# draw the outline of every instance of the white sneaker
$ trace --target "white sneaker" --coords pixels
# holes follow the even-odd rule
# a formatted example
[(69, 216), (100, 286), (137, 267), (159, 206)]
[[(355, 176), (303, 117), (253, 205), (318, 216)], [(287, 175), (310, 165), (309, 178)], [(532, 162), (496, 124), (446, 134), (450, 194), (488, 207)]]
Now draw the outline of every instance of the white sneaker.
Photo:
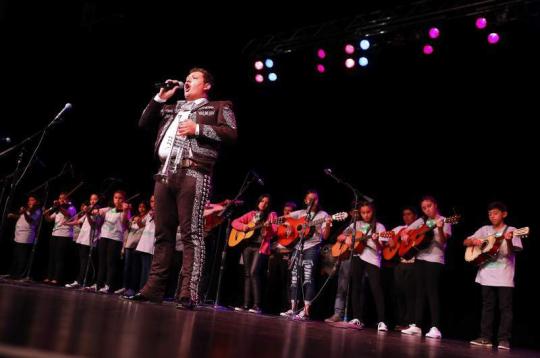
[(76, 281), (74, 281), (74, 282), (70, 284), (66, 284), (65, 287), (68, 288), (76, 288), (80, 287), (80, 284)]
[(357, 329), (363, 329), (364, 327), (363, 323), (360, 320), (355, 318), (351, 320), (347, 323)]
[(92, 284), (94, 285), (85, 287), (85, 290), (96, 292), (98, 291), (97, 284)]
[(422, 333), (421, 329), (414, 324), (412, 324), (406, 329), (401, 331), (401, 333), (409, 335), (421, 335)]
[(126, 288), (121, 288), (119, 289), (115, 291), (114, 290), (114, 294), (121, 295), (125, 293), (126, 292)]
[(429, 338), (440, 339), (442, 338), (441, 332), (439, 331), (437, 327), (432, 327), (428, 333), (425, 336)]
[(304, 309), (302, 309), (299, 313), (294, 316), (294, 319), (297, 320), (309, 320), (309, 316), (307, 315), (306, 314)]
[(380, 322), (379, 321), (377, 330), (380, 331), (384, 331), (384, 332), (388, 331), (388, 329), (385, 323), (384, 322)]
[(247, 310), (246, 308), (242, 307), (234, 307), (234, 311), (239, 312), (243, 312)]
[(107, 285), (106, 285), (100, 289), (99, 290), (98, 292), (101, 293), (105, 293), (105, 294), (109, 293), (110, 289), (111, 288)]
[(285, 317), (293, 317), (294, 315), (294, 311), (291, 309), (289, 309), (289, 310), (285, 312), (281, 312), (280, 315), (280, 316)]

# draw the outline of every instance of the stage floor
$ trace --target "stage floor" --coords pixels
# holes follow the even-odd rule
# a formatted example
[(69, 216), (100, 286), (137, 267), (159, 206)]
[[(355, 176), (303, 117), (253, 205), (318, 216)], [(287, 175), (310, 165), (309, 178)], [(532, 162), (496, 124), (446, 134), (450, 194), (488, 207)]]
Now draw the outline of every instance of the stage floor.
[(206, 308), (190, 311), (177, 310), (173, 304), (139, 304), (122, 300), (112, 295), (102, 295), (36, 284), (0, 282), (0, 356), (21, 357), (79, 356), (120, 357), (296, 357), (472, 357), (477, 358), (493, 356), (540, 357), (540, 352), (513, 348), (510, 352), (471, 346), (467, 342), (444, 339), (440, 341), (403, 335), (398, 332), (379, 333), (373, 328), (358, 330), (332, 327), (321, 322), (299, 322), (273, 316), (217, 311)]

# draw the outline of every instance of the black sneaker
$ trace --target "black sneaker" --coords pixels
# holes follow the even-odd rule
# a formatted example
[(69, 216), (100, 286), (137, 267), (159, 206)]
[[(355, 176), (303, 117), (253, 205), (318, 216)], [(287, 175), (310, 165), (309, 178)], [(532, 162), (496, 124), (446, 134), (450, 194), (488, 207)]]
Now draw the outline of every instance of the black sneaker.
[(489, 340), (481, 337), (469, 342), (471, 345), (488, 347), (492, 347), (492, 342)]
[(509, 341), (505, 340), (501, 340), (498, 345), (498, 349), (509, 350), (510, 350), (510, 345)]

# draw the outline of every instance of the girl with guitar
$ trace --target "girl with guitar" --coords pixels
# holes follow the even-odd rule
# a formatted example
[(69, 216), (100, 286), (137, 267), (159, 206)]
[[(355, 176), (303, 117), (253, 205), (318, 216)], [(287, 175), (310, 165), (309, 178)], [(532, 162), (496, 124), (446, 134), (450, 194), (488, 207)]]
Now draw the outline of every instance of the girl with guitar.
[[(280, 314), (281, 316), (293, 318), (301, 320), (309, 320), (311, 302), (316, 293), (315, 278), (315, 270), (319, 257), (319, 248), (322, 241), (328, 238), (332, 224), (332, 217), (324, 211), (320, 210), (318, 193), (314, 190), (310, 190), (305, 197), (304, 202), (308, 209), (298, 210), (293, 212), (288, 216), (293, 219), (299, 219), (304, 218), (309, 222), (314, 221), (325, 220), (320, 224), (315, 226), (300, 240), (295, 244), (292, 259), (291, 284), (290, 289), (291, 309)], [(297, 314), (298, 290), (301, 290), (304, 303), (304, 307), (302, 311)], [(296, 261), (300, 259), (299, 252), (303, 248), (302, 259), (301, 263)], [(299, 266), (301, 266), (303, 274), (300, 280)], [(298, 287), (300, 283), (303, 287)]]
[(485, 238), (492, 236), (503, 238), (498, 254), (495, 260), (480, 266), (475, 281), (482, 286), (482, 306), (481, 329), (480, 337), (470, 342), (473, 345), (492, 347), (492, 342), (494, 317), (497, 298), (499, 302), (500, 316), (500, 322), (498, 332), (498, 349), (510, 349), (509, 341), (511, 333), (512, 319), (512, 299), (514, 283), (515, 261), (515, 252), (522, 251), (522, 243), (520, 237), (514, 234), (516, 228), (506, 225), (505, 220), (508, 214), (506, 206), (500, 202), (495, 202), (488, 205), (488, 216), (491, 224), (482, 227), (464, 241), (464, 246), (481, 246)]
[(355, 244), (357, 244), (352, 260), (346, 259), (341, 262), (339, 273), (338, 290), (336, 295), (334, 315), (326, 320), (326, 323), (342, 321), (344, 314), (345, 302), (350, 277), (351, 285), (350, 291), (352, 294), (353, 318), (349, 323), (360, 329), (363, 328), (362, 317), (363, 307), (365, 300), (363, 285), (364, 272), (367, 274), (377, 311), (378, 325), (378, 331), (387, 331), (387, 327), (384, 322), (385, 306), (380, 273), (382, 245), (378, 233), (385, 232), (385, 226), (376, 221), (374, 204), (368, 202), (364, 202), (359, 205), (360, 219), (351, 224), (338, 238), (338, 242), (345, 242), (349, 248), (352, 244), (352, 232), (356, 230)]
[(416, 284), (416, 296), (415, 321), (406, 329), (400, 332), (411, 335), (421, 335), (422, 332), (419, 326), (423, 320), (423, 314), (426, 302), (426, 300), (429, 305), (431, 316), (431, 328), (425, 337), (439, 339), (442, 337), (440, 330), (440, 308), (439, 285), (442, 270), (445, 263), (445, 255), (446, 243), (451, 234), (451, 225), (445, 222), (446, 218), (440, 215), (437, 202), (432, 196), (425, 196), (421, 201), (421, 209), (425, 216), (425, 219), (419, 219), (409, 226), (409, 227), (402, 236), (402, 241), (407, 242), (408, 238), (408, 232), (422, 226), (433, 222), (435, 226), (433, 231), (429, 231), (426, 235), (433, 235), (427, 247), (418, 251), (414, 264)]
[[(268, 256), (270, 255), (270, 242), (276, 228), (272, 223), (276, 222), (277, 218), (277, 214), (270, 210), (271, 197), (267, 194), (264, 194), (259, 197), (256, 210), (251, 211), (236, 219), (232, 223), (232, 227), (236, 230), (242, 232), (247, 233), (253, 230), (255, 231), (251, 237), (245, 241), (244, 247), (242, 253), (242, 258), (244, 266), (244, 291), (243, 308), (238, 307), (234, 310), (241, 311), (248, 310), (253, 313), (261, 313), (261, 277), (267, 265)], [(264, 226), (254, 229), (254, 226), (265, 222)], [(249, 306), (253, 301), (253, 307)]]

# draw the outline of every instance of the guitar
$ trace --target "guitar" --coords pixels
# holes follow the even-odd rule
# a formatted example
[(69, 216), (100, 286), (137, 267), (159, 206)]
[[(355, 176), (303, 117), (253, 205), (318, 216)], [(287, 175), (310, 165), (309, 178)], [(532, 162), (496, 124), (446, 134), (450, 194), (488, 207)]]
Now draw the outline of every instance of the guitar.
[(382, 254), (384, 259), (387, 260), (392, 260), (398, 252), (400, 248), (401, 242), (400, 237), (405, 228), (402, 228), (399, 232), (391, 237), (388, 242), (383, 249), (383, 253)]
[[(501, 246), (505, 239), (501, 232), (481, 239), (483, 244), (477, 246), (470, 246), (466, 248), (465, 255), (465, 261), (473, 264), (477, 266), (481, 266), (497, 259)], [(523, 238), (528, 236), (529, 232), (529, 227), (526, 227), (517, 229), (513, 232), (513, 236)]]
[(220, 203), (212, 204), (210, 208), (205, 208), (204, 213), (204, 231), (209, 232), (218, 226), (222, 224), (225, 219), (225, 216), (221, 215), (227, 206), (228, 205), (242, 205), (244, 201), (238, 200), (231, 200), (227, 199)]
[[(373, 236), (377, 234), (382, 242), (386, 242), (394, 237), (395, 235), (394, 231), (389, 231), (377, 233), (367, 234), (369, 235), (364, 234), (363, 231), (357, 231), (354, 245), (353, 250), (356, 254), (361, 254), (367, 245), (367, 241), (373, 238)], [(337, 241), (332, 247), (332, 255), (341, 259), (348, 259), (350, 252), (350, 246), (345, 241), (341, 242)]]
[[(309, 236), (310, 232), (313, 227), (321, 224), (325, 222), (326, 218), (317, 219), (310, 222), (306, 224), (306, 216), (299, 219), (295, 219), (290, 217), (285, 217), (285, 224), (279, 226), (277, 231), (278, 239), (278, 243), (285, 247), (289, 247), (294, 245), (302, 233), (305, 237)], [(331, 216), (333, 221), (341, 221), (345, 220), (349, 215), (345, 212), (340, 212)]]
[[(409, 235), (407, 242), (402, 241), (399, 248), (399, 256), (406, 259), (410, 259), (414, 256), (420, 251), (428, 247), (431, 242), (433, 238), (433, 235), (425, 235), (434, 230), (433, 229), (436, 227), (436, 220), (429, 219), (431, 220), (427, 220), (425, 224), (418, 228), (410, 231), (408, 235)], [(460, 215), (454, 215), (445, 219), (444, 222), (445, 223), (455, 224), (460, 221), (461, 217)]]
[[(258, 223), (252, 221), (248, 224), (249, 230), (244, 232), (245, 231), (240, 231), (233, 228), (231, 230), (228, 241), (228, 246), (233, 247), (237, 245), (243, 241), (251, 238), (257, 230), (263, 228), (266, 224), (266, 222), (262, 222)], [(275, 220), (270, 222), (270, 224), (280, 224), (284, 221), (284, 217), (279, 217)]]

